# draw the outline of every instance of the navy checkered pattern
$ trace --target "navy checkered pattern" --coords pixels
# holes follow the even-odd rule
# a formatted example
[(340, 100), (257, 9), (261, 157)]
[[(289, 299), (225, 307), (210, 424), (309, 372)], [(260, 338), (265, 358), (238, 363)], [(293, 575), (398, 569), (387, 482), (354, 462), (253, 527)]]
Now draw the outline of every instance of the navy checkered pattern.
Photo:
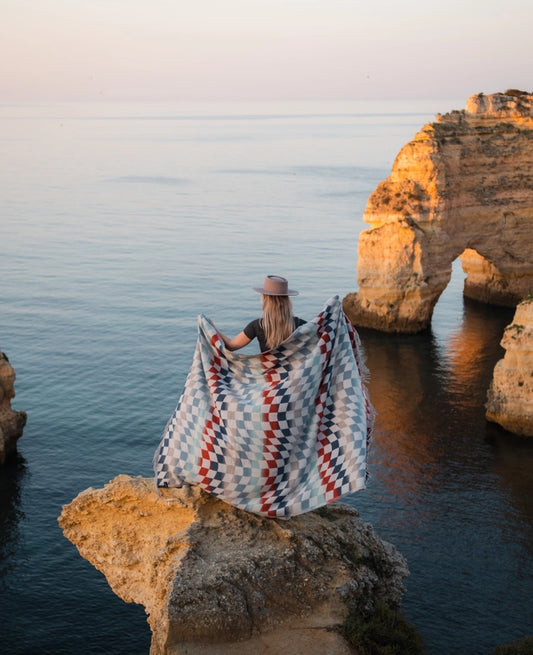
[(314, 320), (301, 326), (284, 342), (275, 349), (256, 355), (247, 355), (228, 351), (204, 315), (198, 318), (198, 340), (192, 365), (176, 409), (169, 421), (154, 457), (154, 469), (158, 487), (180, 487), (184, 482), (197, 485), (219, 498), (235, 506), (261, 515), (286, 518), (309, 511), (364, 487), (366, 480), (366, 455), (373, 422), (373, 412), (362, 377), (363, 366), (359, 338), (343, 313), (340, 299), (335, 295)]

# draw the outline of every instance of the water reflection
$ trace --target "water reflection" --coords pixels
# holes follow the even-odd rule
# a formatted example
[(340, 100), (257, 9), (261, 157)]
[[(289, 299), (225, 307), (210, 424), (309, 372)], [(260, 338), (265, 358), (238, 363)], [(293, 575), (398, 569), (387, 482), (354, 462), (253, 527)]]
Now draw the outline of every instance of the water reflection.
[(504, 351), (499, 345), (505, 326), (511, 322), (515, 310), (485, 305), (465, 298), (462, 324), (449, 336), (446, 345), (445, 359), (447, 371), (447, 391), (455, 405), (462, 407), (478, 408), (484, 406), (487, 391), (495, 364), (504, 355)]
[(459, 325), (415, 335), (389, 335), (360, 329), (370, 372), (369, 393), (378, 413), (373, 446), (369, 457), (370, 479), (368, 491), (352, 500), (383, 537), (393, 542), (407, 558), (411, 573), (403, 603), (409, 619), (422, 630), (432, 653), (491, 653), (496, 645), (528, 634), (533, 619), (530, 600), (533, 588), (533, 440), (521, 439), (486, 421), (484, 405), (494, 365), (504, 355), (499, 343), (505, 327), (512, 319), (513, 311), (465, 301)]
[(442, 341), (430, 330), (417, 335), (386, 335), (368, 330), (360, 330), (371, 375), (369, 386), (371, 398), (378, 413), (373, 454), (374, 466), (385, 467), (383, 481), (392, 493), (411, 496), (421, 487), (434, 484), (442, 474), (451, 449), (459, 460), (469, 459), (485, 435), (486, 426), (484, 405), (494, 365), (504, 353), (499, 344), (504, 328), (512, 318), (512, 311), (498, 309), (465, 300), (462, 323)]
[(434, 473), (434, 467), (439, 457), (439, 446), (433, 442), (431, 429), (427, 426), (434, 421), (439, 398), (442, 394), (442, 382), (439, 361), (439, 349), (433, 336), (429, 333), (414, 336), (386, 335), (364, 330), (360, 332), (371, 376), (369, 384), (370, 395), (378, 415), (371, 456), (375, 466), (380, 467), (380, 478), (396, 497), (416, 494), (418, 488), (430, 484)]
[[(496, 424), (487, 423), (487, 440), (492, 447), (493, 457), (492, 469), (497, 476), (502, 491), (508, 495), (516, 514), (515, 516), (508, 515), (509, 529), (508, 538), (515, 543), (523, 533), (523, 545), (533, 557), (533, 439), (526, 439), (509, 433)], [(520, 517), (527, 517), (528, 528), (513, 525), (516, 521), (520, 521)]]
[(17, 549), (19, 535), (18, 524), (25, 517), (21, 507), (21, 484), (26, 472), (25, 458), (17, 454), (7, 460), (4, 466), (0, 468), (0, 591), (4, 588), (6, 575), (13, 566), (14, 556)]

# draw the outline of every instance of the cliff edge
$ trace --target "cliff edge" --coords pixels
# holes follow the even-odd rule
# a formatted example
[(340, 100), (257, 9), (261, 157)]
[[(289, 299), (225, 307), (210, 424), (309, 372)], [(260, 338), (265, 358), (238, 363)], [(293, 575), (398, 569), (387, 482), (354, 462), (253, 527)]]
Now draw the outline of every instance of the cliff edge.
[(16, 374), (7, 357), (3, 352), (0, 352), (0, 466), (4, 464), (7, 457), (15, 453), (18, 439), (22, 436), (23, 431), (27, 418), (26, 412), (16, 411), (11, 408), (11, 400), (15, 397), (14, 384), (16, 378)]
[(429, 327), (435, 304), (450, 280), (453, 261), (460, 256), (465, 274), (464, 295), (484, 302), (513, 307), (533, 290), (533, 94), (511, 90), (504, 93), (475, 95), (467, 100), (466, 109), (437, 116), (435, 122), (425, 125), (396, 157), (390, 176), (379, 185), (369, 198), (363, 218), (371, 227), (361, 233), (358, 246), (358, 292), (346, 295), (344, 310), (354, 325), (392, 332), (417, 332)]
[(506, 352), (503, 358), (495, 366), (492, 382), (487, 394), (486, 415), (487, 419), (497, 423), (509, 431), (524, 436), (533, 437), (533, 299), (528, 299), (520, 303), (517, 307), (512, 323), (506, 327), (501, 343)]
[(119, 475), (102, 489), (87, 489), (64, 507), (58, 521), (65, 535), (92, 564), (105, 575), (113, 591), (125, 601), (144, 604), (152, 632), (151, 655), (272, 654), (344, 655), (351, 652), (339, 629), (350, 607), (363, 612), (381, 601), (398, 608), (404, 590), (403, 579), (409, 574), (404, 559), (393, 547), (376, 536), (371, 526), (363, 522), (355, 510), (338, 503), (285, 521), (260, 517), (232, 507), (196, 487), (162, 490), (163, 497), (156, 492), (153, 480)]

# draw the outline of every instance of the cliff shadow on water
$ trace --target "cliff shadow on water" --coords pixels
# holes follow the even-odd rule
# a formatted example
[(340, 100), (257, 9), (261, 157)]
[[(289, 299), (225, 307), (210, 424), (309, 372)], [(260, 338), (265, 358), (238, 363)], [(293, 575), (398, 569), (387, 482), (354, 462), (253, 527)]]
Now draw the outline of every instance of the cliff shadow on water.
[(403, 603), (408, 620), (420, 629), (432, 653), (461, 652), (489, 653), (496, 645), (525, 635), (532, 622), (528, 607), (531, 581), (516, 568), (516, 556), (532, 569), (533, 563), (533, 485), (533, 443), (510, 434), (485, 419), (485, 401), (495, 365), (505, 352), (499, 345), (505, 326), (512, 320), (513, 310), (486, 305), (464, 298), (462, 314), (455, 325), (435, 321), (435, 327), (415, 335), (388, 334), (359, 328), (370, 373), (369, 392), (377, 413), (376, 427), (369, 457), (370, 478), (368, 492), (352, 501), (383, 537), (393, 542), (406, 557), (411, 573)]
[(8, 458), (4, 466), (0, 468), (0, 593), (4, 590), (5, 578), (8, 572), (13, 566), (13, 555), (17, 551), (19, 539), (19, 524), (24, 518), (21, 500), (21, 489), (23, 481), (27, 473), (26, 463), (23, 457), (18, 453)]

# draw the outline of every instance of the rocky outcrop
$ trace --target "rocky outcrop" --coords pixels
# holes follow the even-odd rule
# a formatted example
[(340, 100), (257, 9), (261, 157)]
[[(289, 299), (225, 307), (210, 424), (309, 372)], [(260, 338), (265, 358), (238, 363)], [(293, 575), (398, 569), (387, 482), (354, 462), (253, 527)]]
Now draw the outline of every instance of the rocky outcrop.
[(450, 279), (453, 261), (460, 256), (466, 276), (464, 295), (484, 302), (513, 307), (533, 289), (533, 95), (517, 91), (509, 91), (504, 94), (472, 96), (467, 102), (466, 109), (436, 116), (436, 121), (423, 127), (397, 156), (390, 176), (378, 186), (369, 199), (363, 218), (372, 227), (361, 233), (358, 246), (358, 291), (344, 298), (344, 310), (355, 325), (391, 332), (417, 332), (429, 327), (434, 306)]
[(22, 435), (27, 417), (26, 413), (21, 411), (16, 411), (11, 408), (11, 399), (15, 397), (14, 384), (16, 377), (15, 372), (8, 359), (4, 353), (0, 352), (0, 465), (4, 464), (7, 457), (15, 453), (17, 441)]
[(404, 558), (389, 544), (380, 540), (352, 508), (335, 504), (286, 521), (259, 517), (223, 503), (196, 487), (162, 490), (163, 497), (156, 492), (153, 480), (121, 475), (100, 490), (88, 489), (63, 508), (59, 521), (66, 537), (76, 545), (81, 555), (103, 572), (114, 592), (125, 601), (140, 603), (145, 607), (152, 632), (151, 655), (210, 654), (342, 654), (351, 652), (338, 629), (350, 607), (363, 612), (381, 600), (392, 606), (399, 606), (407, 570)]
[(512, 322), (505, 330), (501, 344), (506, 351), (504, 357), (496, 364), (491, 385), (488, 392), (486, 408), (486, 419), (497, 423), (509, 431), (520, 435), (533, 437), (533, 298), (522, 302), (518, 305)]

